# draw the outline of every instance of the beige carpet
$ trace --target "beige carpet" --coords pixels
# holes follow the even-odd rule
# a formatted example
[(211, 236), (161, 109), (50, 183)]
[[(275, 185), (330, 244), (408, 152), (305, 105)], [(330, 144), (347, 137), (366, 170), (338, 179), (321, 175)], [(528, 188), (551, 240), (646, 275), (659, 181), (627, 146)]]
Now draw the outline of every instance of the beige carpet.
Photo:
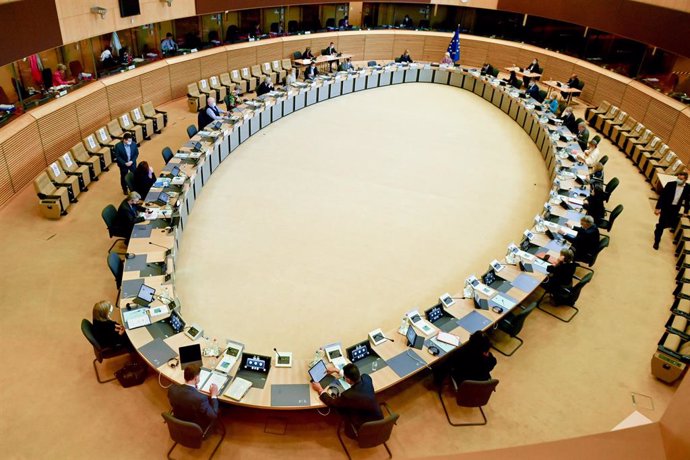
[[(558, 439), (609, 430), (636, 408), (654, 420), (659, 418), (674, 390), (651, 377), (648, 364), (668, 315), (674, 276), (672, 247), (668, 235), (657, 253), (651, 249), (654, 220), (649, 198), (655, 196), (634, 167), (606, 141), (602, 152), (612, 157), (606, 168), (608, 178), (618, 176), (622, 181), (609, 206), (622, 202), (627, 207), (614, 228), (611, 247), (598, 259), (595, 277), (580, 299), (581, 313), (567, 326), (538, 311), (529, 318), (521, 335), (526, 343), (511, 359), (500, 357), (494, 376), (502, 381), (486, 409), (489, 425), (475, 428), (449, 428), (436, 397), (422, 376), (382, 396), (402, 415), (389, 444), (396, 458), (471, 451)], [(154, 377), (135, 389), (122, 389), (117, 383), (98, 385), (91, 366), (93, 352), (79, 331), (79, 320), (89, 316), (94, 302), (117, 294), (105, 261), (109, 240), (99, 214), (104, 205), (121, 201), (117, 170), (110, 170), (58, 223), (40, 218), (30, 186), (0, 211), (0, 255), (4, 263), (0, 280), (0, 307), (3, 329), (0, 386), (0, 445), (6, 458), (162, 458), (171, 444), (159, 413), (168, 409), (165, 394)], [(342, 458), (332, 415), (325, 419), (314, 413), (280, 413), (244, 410), (228, 406), (223, 408), (229, 432), (218, 458)], [(319, 139), (324, 135), (300, 123), (300, 117), (330, 111), (329, 104), (348, 104), (345, 98), (378, 99), (381, 88), (319, 105), (292, 116), (259, 133), (261, 138), (282, 124), (297, 124), (303, 145), (291, 155), (338, 161), (325, 150), (337, 147)], [(409, 291), (410, 305), (430, 303), (438, 292), (453, 288), (465, 275), (458, 260), (441, 258), (425, 276), (426, 282), (407, 280), (395, 288)], [(142, 145), (142, 157), (161, 170), (161, 147), (181, 145), (185, 139), (184, 128), (196, 118), (185, 110), (185, 100), (168, 104), (171, 122), (165, 133)], [(278, 152), (243, 153), (260, 139), (252, 139), (218, 170), (222, 175), (259, 166), (262, 157), (281, 161)], [(458, 241), (430, 241), (429, 228), (444, 222), (421, 222), (408, 254), (418, 254), (441, 245), (450, 253), (459, 253)], [(496, 123), (514, 122), (477, 97), (455, 89), (466, 104), (454, 108), (455, 117), (467, 113), (496, 113)], [(414, 145), (419, 145), (407, 126), (390, 123), (384, 113), (377, 121), (382, 139), (407, 136)], [(478, 263), (468, 265), (479, 271), (508, 241), (495, 242), (490, 238), (477, 249)], [(356, 147), (367, 144), (348, 130), (338, 130), (343, 122), (329, 114), (335, 137)], [(517, 235), (544, 198), (541, 191), (527, 197), (536, 201), (526, 214), (516, 216)], [(215, 176), (196, 208), (191, 224), (202, 225), (198, 215), (220, 181)], [(478, 140), (474, 135), (450, 149), (452, 164), (470, 142), (497, 142), (494, 136)], [(632, 406), (632, 391), (652, 397), (653, 409)], [(409, 195), (423, 184), (439, 185), (434, 179), (419, 173), (420, 179), (406, 184)], [(476, 199), (493, 199), (495, 190), (487, 186), (483, 190), (466, 189)], [(438, 142), (448, 146), (446, 139), (426, 139), (424, 154), (443, 159), (444, 152), (425, 152)], [(328, 305), (323, 305), (324, 313), (311, 321), (332, 328)], [(372, 289), (371, 300), (379, 298), (377, 285), (366, 279), (360, 293)], [(357, 452), (355, 458), (385, 458), (380, 450)], [(446, 106), (445, 97), (456, 101), (456, 96), (442, 88), (443, 97), (433, 105)], [(423, 112), (415, 114), (422, 125), (438, 121)], [(434, 86), (422, 85), (408, 91), (428, 90), (441, 95)], [(416, 107), (419, 101), (406, 101), (403, 114)], [(445, 206), (413, 212), (429, 216)], [(503, 173), (503, 155), (491, 176)], [(122, 361), (108, 364), (102, 372), (113, 372)], [(267, 172), (277, 176), (271, 161), (263, 161)], [(394, 159), (395, 171), (410, 174)], [(534, 164), (537, 177), (543, 174), (543, 165)], [(321, 165), (321, 171), (336, 174), (329, 165)], [(252, 196), (268, 196), (268, 191), (256, 190)], [(536, 155), (529, 153), (521, 161), (532, 162)], [(316, 182), (317, 173), (301, 172)], [(448, 210), (459, 209), (459, 203), (448, 203)], [(524, 143), (522, 133), (510, 141)], [(269, 434), (283, 429), (287, 422), (285, 435)], [(282, 197), (273, 203), (284, 203), (291, 197)], [(429, 162), (430, 171), (443, 169)], [(405, 309), (402, 304), (385, 315)], [(479, 228), (481, 235), (496, 229)], [(367, 159), (355, 151), (347, 155)], [(391, 171), (390, 180), (401, 186)], [(351, 172), (372, 170), (346, 168)], [(180, 453), (174, 458), (191, 458)], [(291, 151), (284, 142), (281, 150)]]

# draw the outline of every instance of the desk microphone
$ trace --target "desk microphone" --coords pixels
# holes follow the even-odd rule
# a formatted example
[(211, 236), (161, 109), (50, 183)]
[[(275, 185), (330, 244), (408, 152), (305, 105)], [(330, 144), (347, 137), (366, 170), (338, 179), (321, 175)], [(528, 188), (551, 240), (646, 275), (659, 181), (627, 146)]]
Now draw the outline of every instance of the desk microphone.
[(171, 249), (161, 245), (154, 243), (150, 241), (147, 243), (150, 245), (152, 245), (165, 249), (166, 251), (165, 255), (167, 256), (167, 255), (171, 254)]
[(382, 338), (391, 342), (394, 342), (394, 340), (390, 338), (383, 335), (382, 334)]

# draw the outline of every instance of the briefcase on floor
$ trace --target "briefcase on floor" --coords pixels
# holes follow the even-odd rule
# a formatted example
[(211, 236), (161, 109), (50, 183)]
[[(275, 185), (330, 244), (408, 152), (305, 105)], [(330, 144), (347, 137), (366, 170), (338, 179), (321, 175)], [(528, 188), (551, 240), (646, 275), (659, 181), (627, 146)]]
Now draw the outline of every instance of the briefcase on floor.
[(133, 361), (128, 363), (122, 368), (115, 372), (115, 376), (122, 386), (126, 388), (138, 385), (144, 382), (147, 376), (148, 368), (144, 363), (137, 361)]

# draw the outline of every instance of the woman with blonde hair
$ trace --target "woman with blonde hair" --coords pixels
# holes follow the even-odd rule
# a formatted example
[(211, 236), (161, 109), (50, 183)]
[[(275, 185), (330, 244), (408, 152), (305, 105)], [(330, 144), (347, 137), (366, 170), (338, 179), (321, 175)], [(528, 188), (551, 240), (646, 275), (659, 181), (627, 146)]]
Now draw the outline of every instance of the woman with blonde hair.
[(114, 321), (110, 317), (114, 309), (113, 303), (104, 300), (96, 303), (93, 308), (93, 326), (92, 331), (95, 338), (102, 347), (111, 347), (126, 346), (132, 348), (128, 338), (125, 334), (125, 327)]

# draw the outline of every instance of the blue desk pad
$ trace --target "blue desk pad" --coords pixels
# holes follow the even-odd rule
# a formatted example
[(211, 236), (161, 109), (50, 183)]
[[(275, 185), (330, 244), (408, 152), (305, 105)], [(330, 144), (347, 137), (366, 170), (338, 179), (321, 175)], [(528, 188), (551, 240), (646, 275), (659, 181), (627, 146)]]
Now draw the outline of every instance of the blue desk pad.
[(141, 287), (144, 283), (144, 279), (136, 279), (134, 280), (128, 280), (122, 281), (121, 290), (121, 298), (131, 298), (136, 297)]
[(539, 280), (532, 277), (523, 273), (519, 274), (512, 282), (513, 286), (527, 293), (531, 292), (540, 284)]
[(544, 247), (545, 248), (552, 251), (556, 252), (560, 252), (566, 245), (567, 244), (561, 244), (554, 240), (550, 240)]
[(414, 350), (410, 348), (390, 359), (386, 361), (388, 365), (398, 376), (402, 378), (410, 374), (420, 368), (426, 366), (426, 362)]
[(309, 384), (273, 384), (271, 387), (271, 406), (277, 407), (292, 406), (305, 406), (309, 405), (310, 397), (310, 388)]
[(475, 311), (473, 311), (468, 314), (462, 318), (457, 321), (458, 326), (460, 326), (471, 334), (479, 330), (484, 329), (492, 321), (481, 314)]
[(135, 256), (131, 258), (126, 258), (125, 261), (124, 271), (140, 271), (147, 266), (147, 255), (145, 254), (135, 255)]
[(149, 238), (151, 235), (153, 227), (150, 225), (135, 225), (131, 235), (132, 238)]

